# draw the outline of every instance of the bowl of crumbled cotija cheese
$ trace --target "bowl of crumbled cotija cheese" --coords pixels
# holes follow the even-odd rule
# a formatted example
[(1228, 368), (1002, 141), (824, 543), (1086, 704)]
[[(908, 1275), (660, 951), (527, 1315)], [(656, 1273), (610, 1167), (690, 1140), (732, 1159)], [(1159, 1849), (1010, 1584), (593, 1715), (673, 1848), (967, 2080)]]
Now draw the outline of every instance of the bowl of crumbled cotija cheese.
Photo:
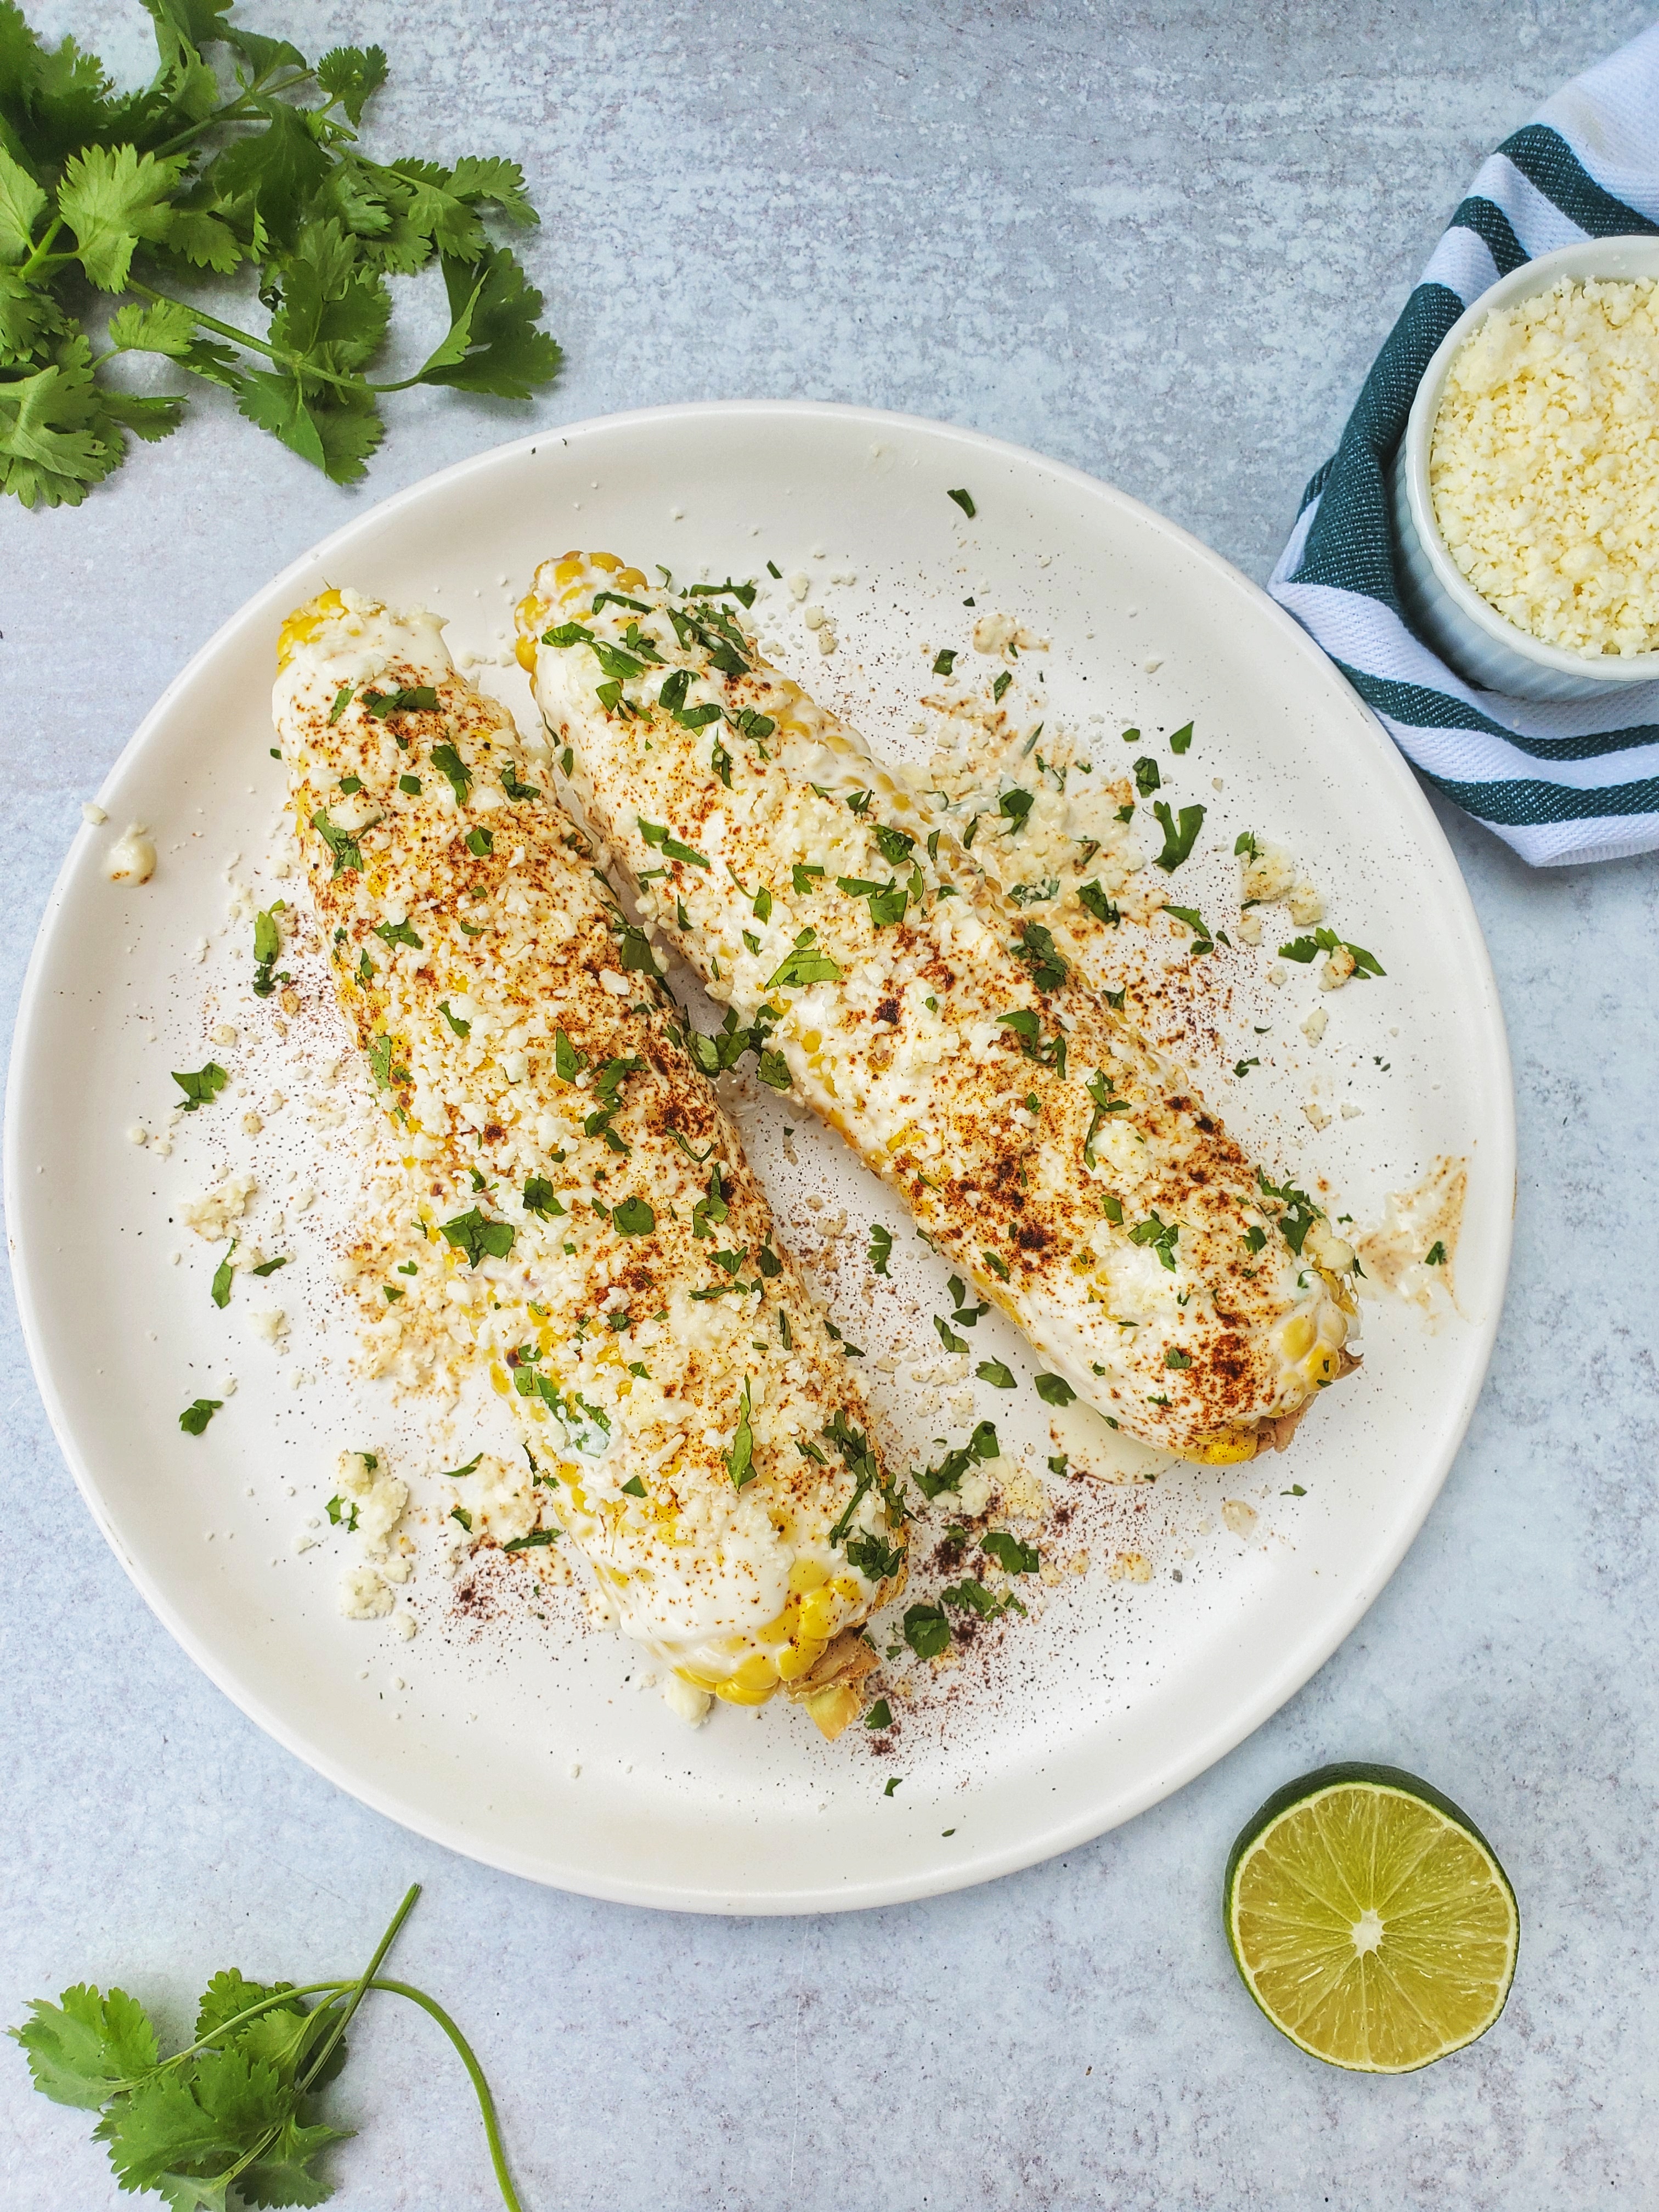
[(1598, 697), (1620, 686), (1659, 680), (1659, 236), (1584, 241), (1523, 264), (1478, 298), (1448, 332), (1425, 373), (1395, 462), (1393, 489), (1402, 594), (1418, 631), (1475, 685), (1534, 700)]

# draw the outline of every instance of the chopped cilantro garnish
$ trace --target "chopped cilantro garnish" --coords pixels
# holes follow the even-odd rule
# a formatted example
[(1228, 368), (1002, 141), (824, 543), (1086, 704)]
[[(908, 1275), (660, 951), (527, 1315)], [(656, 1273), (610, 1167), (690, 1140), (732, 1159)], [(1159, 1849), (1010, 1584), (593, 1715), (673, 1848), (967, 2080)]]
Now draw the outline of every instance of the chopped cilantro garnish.
[(1200, 804), (1181, 807), (1177, 822), (1166, 802), (1156, 802), (1153, 811), (1164, 832), (1164, 847), (1155, 858), (1156, 866), (1171, 873), (1190, 856), (1206, 813)]
[(1073, 1387), (1060, 1376), (1042, 1371), (1032, 1378), (1038, 1397), (1045, 1402), (1058, 1407), (1063, 1407), (1073, 1402), (1077, 1395)]
[[(903, 1634), (906, 1642), (919, 1658), (933, 1658), (941, 1656), (951, 1645), (951, 1632), (948, 1620), (941, 1606), (917, 1602), (907, 1608), (903, 1620)], [(890, 1795), (895, 1784), (890, 1784), (886, 1794)]]
[(1355, 963), (1354, 974), (1360, 978), (1382, 977), (1386, 974), (1374, 956), (1362, 947), (1338, 939), (1329, 928), (1320, 927), (1310, 936), (1301, 937), (1279, 947), (1279, 957), (1303, 964), (1310, 964), (1322, 952), (1330, 953), (1340, 949), (1347, 951)]
[(628, 1237), (646, 1235), (655, 1228), (656, 1214), (647, 1201), (636, 1196), (630, 1196), (617, 1205), (612, 1211), (612, 1225), (619, 1235)]
[(957, 654), (953, 649), (940, 648), (933, 664), (933, 673), (948, 678), (952, 672)]
[(233, 1256), (240, 1240), (233, 1239), (225, 1256), (216, 1269), (212, 1280), (210, 1294), (215, 1307), (223, 1310), (229, 1303), (234, 1276)]
[(1190, 749), (1194, 730), (1194, 723), (1190, 721), (1171, 734), (1170, 743), (1171, 752), (1177, 755), (1184, 754)]
[(355, 833), (348, 831), (331, 823), (325, 811), (319, 809), (311, 817), (311, 825), (323, 838), (333, 857), (332, 875), (337, 876), (349, 870), (361, 872), (362, 863)]
[(185, 1094), (184, 1112), (190, 1113), (215, 1100), (229, 1080), (227, 1071), (210, 1060), (200, 1071), (173, 1072), (172, 1079)]
[(992, 689), (994, 702), (999, 703), (1012, 683), (1012, 672), (1006, 670), (999, 673), (993, 684)]
[(1038, 1571), (1041, 1558), (1037, 1547), (1023, 1542), (1008, 1531), (990, 1530), (981, 1539), (980, 1550), (994, 1559), (1010, 1575), (1019, 1575)]
[(198, 1397), (179, 1417), (179, 1428), (185, 1433), (200, 1437), (216, 1413), (222, 1408), (223, 1401)]
[(485, 1256), (504, 1259), (511, 1253), (516, 1232), (512, 1224), (487, 1218), (476, 1206), (440, 1226), (443, 1237), (451, 1247), (464, 1252), (475, 1270)]
[(749, 1376), (745, 1376), (740, 1403), (740, 1413), (732, 1443), (726, 1455), (726, 1467), (736, 1489), (740, 1490), (757, 1474), (753, 1465), (753, 1436), (750, 1423), (750, 1389)]
[(1015, 1376), (1005, 1363), (996, 1360), (986, 1360), (979, 1363), (975, 1370), (977, 1378), (994, 1387), (1004, 1389), (1012, 1389), (1017, 1387)]
[(878, 1222), (871, 1227), (867, 1255), (872, 1272), (883, 1276), (889, 1275), (889, 1263), (893, 1244), (892, 1232)]
[(1447, 1255), (1444, 1243), (1437, 1239), (1431, 1246), (1425, 1255), (1425, 1265), (1443, 1266), (1447, 1263)]
[(435, 688), (429, 685), (401, 688), (390, 695), (366, 690), (362, 696), (362, 702), (367, 711), (379, 719), (385, 719), (394, 714), (412, 711), (429, 711), (436, 708), (438, 702)]
[(671, 836), (665, 826), (650, 823), (641, 817), (636, 817), (641, 834), (647, 846), (662, 852), (665, 860), (709, 869), (710, 864), (707, 858), (691, 848)]
[(976, 514), (976, 506), (971, 495), (964, 487), (949, 489), (946, 495), (959, 507), (969, 519), (974, 519)]

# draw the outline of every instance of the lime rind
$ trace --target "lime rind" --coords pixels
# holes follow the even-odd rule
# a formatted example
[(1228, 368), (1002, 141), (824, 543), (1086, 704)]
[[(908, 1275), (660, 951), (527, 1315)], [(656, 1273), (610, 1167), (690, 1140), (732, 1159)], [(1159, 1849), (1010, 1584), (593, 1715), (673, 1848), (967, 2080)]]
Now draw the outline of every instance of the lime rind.
[[(1264, 2015), (1300, 2050), (1351, 2071), (1391, 2074), (1416, 2070), (1479, 2039), (1501, 2014), (1513, 1982), (1520, 1923), (1513, 1889), (1494, 1850), (1468, 1815), (1432, 1785), (1398, 1767), (1350, 1761), (1318, 1769), (1281, 1787), (1246, 1822), (1230, 1853), (1224, 1884), (1224, 1923), (1239, 1977)], [(1306, 1854), (1273, 1853), (1271, 1869), (1287, 1891), (1286, 1909), (1276, 1915), (1256, 1902), (1249, 1917), (1258, 1957), (1249, 1958), (1239, 1929), (1241, 1878), (1264, 1844), (1294, 1814), (1303, 1842), (1311, 1832), (1322, 1847), (1310, 1869)], [(1473, 1929), (1456, 1885), (1472, 1852), (1505, 1902), (1501, 1923)], [(1366, 1820), (1364, 1838), (1356, 1830), (1347, 1846), (1370, 1844), (1360, 1882), (1343, 1863), (1344, 1838), (1327, 1833), (1328, 1822)], [(1378, 1898), (1390, 1903), (1388, 1957), (1379, 1956), (1384, 1923), (1373, 1910)], [(1462, 2016), (1456, 2027), (1435, 2038), (1434, 2018), (1449, 2008)], [(1376, 1946), (1367, 1954), (1354, 1938), (1369, 1917), (1376, 1921)], [(1395, 1820), (1376, 1821), (1377, 1800), (1403, 1800)], [(1264, 1996), (1261, 1977), (1283, 1993), (1278, 2004)], [(1391, 1865), (1389, 1844), (1404, 1848)], [(1269, 1941), (1276, 1917), (1279, 1942)]]

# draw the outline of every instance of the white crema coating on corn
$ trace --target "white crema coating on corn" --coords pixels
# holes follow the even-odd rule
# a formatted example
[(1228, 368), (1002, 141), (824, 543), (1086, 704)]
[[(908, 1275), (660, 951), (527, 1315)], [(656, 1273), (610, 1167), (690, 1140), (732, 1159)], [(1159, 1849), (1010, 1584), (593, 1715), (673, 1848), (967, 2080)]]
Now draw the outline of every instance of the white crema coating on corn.
[(1452, 362), (1432, 434), (1430, 472), (1436, 519), (1455, 562), (1474, 587), (1511, 623), (1547, 644), (1587, 655), (1644, 653), (1659, 647), (1659, 281), (1563, 281), (1550, 291), (1492, 313)]
[(441, 1387), (446, 1367), (488, 1375), (520, 1418), (531, 1461), (522, 1470), (485, 1455), (454, 1486), (472, 1537), (519, 1548), (532, 1565), (556, 1539), (586, 1556), (601, 1613), (678, 1670), (689, 1690), (756, 1705), (786, 1684), (830, 1735), (859, 1709), (850, 1685), (873, 1656), (854, 1632), (902, 1578), (902, 1536), (890, 1528), (873, 1460), (854, 1493), (866, 1423), (857, 1388), (791, 1259), (776, 1249), (769, 1209), (712, 1090), (679, 1042), (676, 1012), (653, 993), (645, 943), (596, 881), (592, 857), (506, 712), (455, 674), (434, 622), (329, 592), (286, 624), (275, 705), (302, 855), (343, 1006), (396, 1130), (402, 1178), (369, 1186), (356, 1273), (377, 1318), (374, 1362), (396, 1372), (386, 1332), (426, 1340), (411, 1372)]
[(1141, 1440), (1206, 1462), (1241, 1460), (1282, 1442), (1317, 1393), (1346, 1371), (1350, 1287), (1302, 1254), (1311, 1203), (1260, 1176), (1176, 1067), (1042, 945), (1048, 933), (1003, 905), (952, 831), (930, 830), (913, 793), (872, 759), (859, 735), (764, 660), (734, 611), (653, 586), (611, 554), (574, 554), (544, 564), (520, 611), (521, 649), (574, 797), (636, 877), (641, 905), (745, 1026), (764, 1018), (793, 1090), (900, 1194), (928, 1237), (1013, 1320), (1064, 1383)]

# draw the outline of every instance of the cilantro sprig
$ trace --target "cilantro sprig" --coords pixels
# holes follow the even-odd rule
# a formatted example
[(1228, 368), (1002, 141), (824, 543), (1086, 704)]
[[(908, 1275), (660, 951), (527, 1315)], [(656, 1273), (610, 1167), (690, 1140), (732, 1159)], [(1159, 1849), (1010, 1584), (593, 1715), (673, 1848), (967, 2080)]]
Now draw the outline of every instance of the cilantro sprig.
[[(0, 488), (30, 507), (76, 504), (125, 459), (128, 434), (155, 441), (179, 427), (185, 399), (124, 390), (107, 368), (121, 354), (149, 354), (233, 394), (241, 414), (342, 484), (359, 479), (384, 434), (381, 397), (419, 384), (525, 400), (558, 374), (561, 349), (537, 325), (544, 304), (510, 249), (492, 241), (484, 221), (514, 228), (538, 222), (516, 162), (467, 155), (449, 166), (416, 158), (372, 161), (358, 139), (365, 106), (388, 76), (380, 47), (335, 47), (313, 64), (289, 41), (229, 21), (232, 0), (145, 0), (158, 46), (156, 72), (140, 91), (118, 94), (101, 61), (70, 39), (44, 46), (14, 0), (0, 0)], [(389, 382), (370, 380), (392, 315), (387, 278), (413, 275), (437, 262), (448, 300), (447, 330), (414, 374)], [(112, 307), (100, 343), (82, 321), (88, 286)], [(269, 313), (262, 331), (242, 326), (243, 303), (256, 298)]]
[(411, 1887), (362, 1972), (354, 1979), (261, 1984), (229, 1968), (213, 1976), (201, 1998), (192, 2041), (164, 2060), (155, 2026), (139, 2002), (123, 1990), (78, 1984), (63, 1991), (57, 2003), (31, 2000), (28, 2021), (5, 2032), (22, 2047), (35, 2087), (54, 2102), (101, 2113), (94, 2136), (106, 2144), (120, 2191), (157, 2193), (174, 2208), (323, 2203), (334, 2191), (316, 2168), (320, 2155), (351, 2134), (319, 2117), (318, 2100), (347, 2058), (343, 2033), (370, 1990), (401, 1996), (418, 2006), (442, 2028), (463, 2061), (477, 2094), (496, 2180), (507, 2212), (521, 2212), (507, 2168), (490, 2090), (471, 2046), (447, 2011), (425, 1992), (380, 1973), (385, 1958), (421, 1892)]

